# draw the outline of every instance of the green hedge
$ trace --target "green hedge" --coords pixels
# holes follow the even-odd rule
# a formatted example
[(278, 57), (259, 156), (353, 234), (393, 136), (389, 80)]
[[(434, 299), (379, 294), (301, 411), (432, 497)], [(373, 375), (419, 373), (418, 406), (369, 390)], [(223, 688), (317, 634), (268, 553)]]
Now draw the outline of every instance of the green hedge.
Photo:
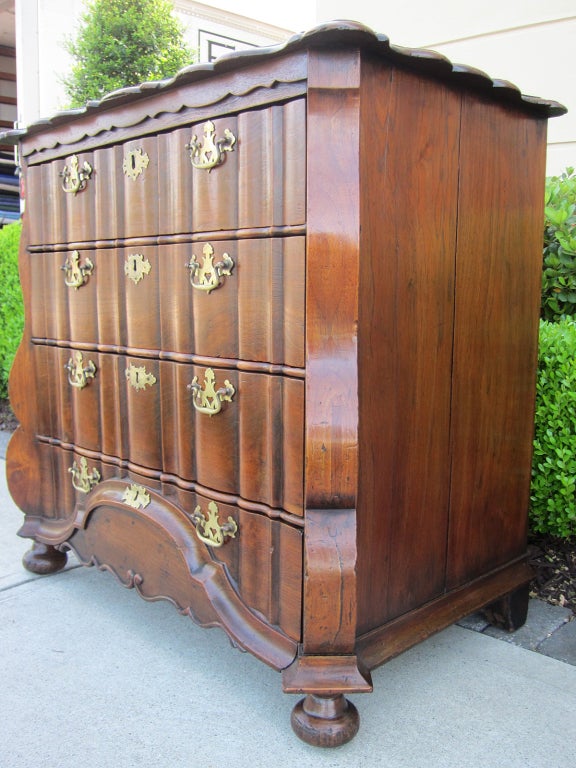
[(547, 320), (556, 320), (563, 316), (576, 316), (576, 171), (572, 168), (568, 168), (560, 176), (550, 177), (546, 179), (542, 287), (541, 316)]
[(576, 537), (576, 319), (565, 318), (553, 323), (541, 320), (540, 331), (534, 449), (532, 473), (530, 522), (533, 532), (568, 538)]
[(0, 232), (0, 398), (7, 398), (8, 375), (19, 343), (22, 336), (24, 315), (18, 268), (18, 253), (21, 230), (20, 222), (3, 227)]

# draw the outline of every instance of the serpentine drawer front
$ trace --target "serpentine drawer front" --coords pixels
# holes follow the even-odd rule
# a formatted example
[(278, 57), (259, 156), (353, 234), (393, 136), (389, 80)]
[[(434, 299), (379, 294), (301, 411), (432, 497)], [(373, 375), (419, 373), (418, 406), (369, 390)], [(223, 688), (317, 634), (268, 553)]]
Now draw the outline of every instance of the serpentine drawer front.
[(526, 524), (530, 471), (541, 259), (541, 217), (546, 118), (563, 112), (561, 105), (522, 95), (514, 87), (430, 53), (398, 48), (359, 24), (338, 21), (292, 39), (282, 48), (241, 52), (181, 71), (173, 80), (131, 88), (3, 137), (19, 141), (26, 206), (20, 260), (27, 323), (10, 379), (10, 400), (20, 423), (6, 454), (9, 489), (26, 518), (19, 534), (35, 540), (24, 565), (38, 574), (59, 570), (71, 548), (84, 564), (105, 567), (147, 599), (166, 598), (202, 626), (220, 626), (236, 644), (281, 672), (284, 692), (305, 694), (293, 709), (292, 726), (301, 739), (330, 747), (353, 738), (360, 720), (347, 694), (371, 691), (370, 669), (468, 613), (494, 602), (509, 626), (522, 624), (527, 605)]

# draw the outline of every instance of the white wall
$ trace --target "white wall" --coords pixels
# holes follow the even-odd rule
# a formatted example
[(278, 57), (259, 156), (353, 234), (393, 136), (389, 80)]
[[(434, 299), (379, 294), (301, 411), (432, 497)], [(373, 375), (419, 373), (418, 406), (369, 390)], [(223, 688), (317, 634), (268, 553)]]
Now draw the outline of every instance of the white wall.
[[(70, 59), (63, 45), (65, 38), (76, 34), (80, 17), (85, 9), (84, 0), (15, 0), (18, 95), (18, 120), (23, 126), (52, 115), (65, 108), (67, 100), (62, 81), (70, 67)], [(174, 0), (175, 10), (185, 24), (189, 45), (195, 49), (198, 45), (198, 29), (213, 31), (221, 35), (229, 35), (233, 41), (243, 40), (247, 44), (271, 45), (282, 41), (291, 35), (290, 31), (251, 19), (223, 12), (192, 0)]]
[(323, 21), (336, 18), (351, 18), (387, 35), (392, 43), (412, 47), (427, 47), (439, 51), (455, 62), (476, 67), (493, 77), (508, 80), (518, 86), (523, 93), (559, 101), (569, 108), (569, 115), (549, 120), (548, 174), (560, 173), (567, 165), (576, 166), (576, 68), (573, 61), (576, 48), (576, 0), (485, 0), (481, 3), (468, 3), (461, 0), (411, 0), (405, 4), (367, 0), (355, 0), (353, 7), (348, 0), (317, 0), (318, 18)]

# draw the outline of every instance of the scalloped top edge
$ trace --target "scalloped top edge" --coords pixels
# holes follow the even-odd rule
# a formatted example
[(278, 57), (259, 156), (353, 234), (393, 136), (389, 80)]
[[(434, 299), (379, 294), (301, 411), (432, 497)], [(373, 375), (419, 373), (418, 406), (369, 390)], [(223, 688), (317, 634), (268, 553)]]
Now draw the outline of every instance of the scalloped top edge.
[(85, 107), (61, 111), (49, 118), (44, 118), (34, 122), (25, 129), (16, 129), (0, 133), (0, 139), (16, 142), (25, 135), (38, 133), (43, 129), (120, 103), (127, 104), (146, 97), (154, 92), (192, 83), (206, 79), (214, 75), (238, 69), (252, 63), (293, 51), (315, 48), (342, 47), (354, 45), (370, 50), (384, 58), (437, 77), (474, 88), (497, 100), (515, 104), (540, 117), (556, 117), (567, 113), (566, 107), (558, 102), (524, 94), (514, 85), (506, 80), (494, 79), (484, 72), (473, 67), (452, 62), (445, 56), (432, 50), (408, 48), (392, 44), (386, 35), (377, 33), (357, 21), (338, 20), (319, 25), (305, 32), (293, 35), (284, 43), (275, 46), (237, 51), (222, 55), (213, 62), (190, 65), (182, 69), (173, 78), (148, 82), (110, 92), (101, 99), (87, 102)]

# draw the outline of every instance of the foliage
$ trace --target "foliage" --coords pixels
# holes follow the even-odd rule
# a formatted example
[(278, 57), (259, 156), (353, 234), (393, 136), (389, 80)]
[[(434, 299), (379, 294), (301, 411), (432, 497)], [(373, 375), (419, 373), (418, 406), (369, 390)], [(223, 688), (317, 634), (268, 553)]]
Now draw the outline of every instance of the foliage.
[(89, 100), (102, 98), (108, 92), (149, 81), (171, 77), (181, 68), (193, 62), (193, 54), (183, 39), (183, 28), (178, 19), (172, 15), (173, 7), (169, 0), (91, 0), (81, 18), (82, 24), (75, 39), (67, 38), (64, 45), (75, 61), (70, 76), (64, 79), (64, 85), (72, 107), (82, 106)]
[(22, 336), (24, 315), (23, 304), (18, 271), (18, 251), (22, 224), (18, 222), (4, 227), (0, 231), (0, 397), (7, 398), (7, 389), (8, 375), (19, 343)]
[(553, 321), (563, 316), (576, 316), (576, 174), (574, 168), (567, 168), (565, 172), (558, 176), (548, 178), (546, 184), (542, 292), (542, 318)]
[(531, 493), (531, 526), (533, 531), (567, 538), (576, 536), (576, 320), (568, 317), (553, 323), (541, 321), (540, 334), (534, 450)]

